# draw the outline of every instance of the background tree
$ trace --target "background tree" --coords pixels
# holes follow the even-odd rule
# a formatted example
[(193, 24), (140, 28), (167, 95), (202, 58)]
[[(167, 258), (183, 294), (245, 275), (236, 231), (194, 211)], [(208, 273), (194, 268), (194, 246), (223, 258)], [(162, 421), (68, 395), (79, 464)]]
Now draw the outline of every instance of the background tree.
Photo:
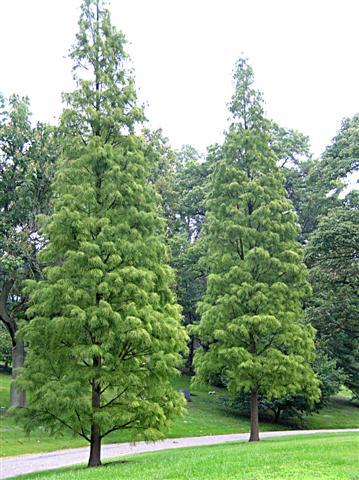
[[(185, 326), (198, 321), (196, 305), (203, 294), (205, 283), (205, 275), (200, 263), (203, 248), (200, 240), (200, 233), (205, 216), (204, 203), (205, 188), (209, 172), (209, 162), (204, 160), (200, 154), (191, 145), (185, 145), (177, 152), (172, 149), (160, 129), (154, 132), (145, 131), (145, 136), (148, 143), (148, 155), (154, 157), (154, 169), (150, 179), (162, 197), (162, 213), (166, 221), (166, 240), (170, 251), (171, 265), (174, 269), (176, 277), (176, 291), (178, 302), (182, 308), (182, 321)], [(193, 373), (192, 369), (193, 355), (198, 340), (194, 335), (190, 335), (189, 344), (189, 352), (185, 367), (189, 373)]]
[[(179, 303), (182, 307), (183, 322), (186, 326), (197, 322), (199, 318), (196, 307), (204, 292), (205, 286), (205, 276), (201, 261), (203, 254), (203, 244), (199, 238), (205, 217), (205, 208), (204, 201), (206, 186), (210, 168), (208, 164), (193, 147), (186, 145), (178, 153), (177, 157), (178, 163), (174, 180), (173, 189), (176, 193), (175, 224), (169, 240), (169, 244), (171, 251), (172, 265), (176, 273), (176, 290)], [(190, 334), (189, 353), (186, 366), (189, 373), (193, 374), (193, 357), (195, 349), (198, 345), (198, 339), (196, 335)]]
[(309, 138), (298, 131), (281, 127), (273, 121), (271, 123), (271, 146), (275, 152), (284, 177), (284, 185), (288, 197), (292, 203), (296, 211), (301, 228), (299, 236), (301, 242), (306, 243), (309, 235), (316, 229), (319, 216), (327, 213), (331, 207), (338, 205), (338, 195), (339, 191), (328, 196), (328, 193), (332, 190), (333, 184), (330, 180), (323, 175), (323, 167), (321, 161), (313, 158), (310, 152)]
[(281, 168), (284, 178), (284, 186), (287, 193), (287, 197), (292, 203), (296, 211), (301, 228), (299, 235), (302, 242), (305, 242), (309, 234), (315, 227), (317, 217), (322, 212), (323, 204), (327, 204), (326, 192), (322, 188), (318, 188), (318, 179), (315, 167), (318, 162), (312, 158), (310, 151), (309, 138), (298, 131), (281, 127), (272, 120), (270, 128), (271, 134), (271, 139), (270, 143), (278, 159), (278, 164)]
[(330, 357), (336, 359), (338, 365), (346, 374), (346, 384), (355, 395), (359, 395), (359, 386), (358, 382), (359, 374), (359, 276), (359, 211), (358, 192), (352, 192), (341, 207), (333, 208), (326, 216), (321, 218), (318, 228), (311, 236), (306, 252), (306, 261), (310, 268), (310, 275), (314, 293), (312, 300), (307, 310), (308, 317), (317, 330), (318, 337), (323, 345), (325, 350)]
[[(12, 376), (16, 378), (18, 368), (23, 366), (24, 356), (24, 346), (22, 340), (17, 335), (19, 324), (24, 317), (24, 312), (27, 306), (27, 296), (23, 293), (22, 283), (25, 278), (38, 278), (41, 270), (36, 255), (43, 245), (43, 240), (38, 233), (37, 214), (46, 212), (49, 207), (50, 184), (53, 177), (55, 161), (57, 154), (57, 138), (55, 129), (39, 122), (34, 128), (30, 122), (29, 99), (13, 95), (7, 100), (0, 96), (0, 275), (0, 319), (10, 335), (12, 350)], [(13, 406), (23, 406), (25, 402), (25, 392), (17, 389), (12, 384), (9, 403)]]
[[(208, 174), (208, 168), (201, 156), (191, 145), (185, 145), (177, 152), (172, 149), (161, 130), (153, 131), (145, 130), (145, 137), (148, 144), (147, 153), (153, 160), (153, 169), (150, 179), (161, 196), (162, 202), (162, 214), (166, 221), (166, 240), (170, 253), (170, 262), (175, 271), (177, 299), (182, 308), (182, 323), (187, 326), (198, 320), (196, 305), (204, 292), (205, 276), (199, 262), (202, 252), (199, 236), (204, 219), (204, 194), (206, 181)], [(198, 339), (190, 334), (189, 345), (189, 351), (185, 367), (189, 373), (193, 373), (192, 369), (193, 355)]]
[(149, 158), (152, 168), (149, 176), (149, 180), (154, 186), (161, 198), (162, 214), (165, 220), (166, 226), (166, 238), (168, 242), (178, 227), (178, 218), (177, 214), (179, 197), (178, 192), (175, 190), (176, 186), (176, 171), (179, 164), (176, 153), (171, 147), (168, 140), (164, 135), (161, 129), (153, 131), (148, 129), (144, 129), (143, 133), (146, 141), (147, 147), (145, 155)]
[(350, 119), (344, 119), (338, 133), (325, 150), (321, 158), (317, 160), (311, 157), (309, 145), (309, 138), (294, 130), (284, 129), (273, 122), (271, 128), (272, 137), (271, 144), (277, 155), (285, 177), (285, 187), (289, 198), (295, 207), (301, 227), (300, 238), (302, 242), (306, 243), (310, 234), (317, 228), (320, 216), (327, 214), (330, 209), (341, 205), (343, 194), (348, 178), (354, 180), (353, 176), (358, 169), (359, 147), (359, 115), (355, 115)]
[(309, 137), (297, 130), (284, 128), (280, 126), (275, 122), (271, 120), (270, 125), (270, 131), (271, 135), (270, 144), (277, 157), (279, 166), (283, 168), (292, 168), (296, 166), (301, 162), (311, 158)]
[(341, 124), (341, 128), (333, 139), (331, 144), (325, 149), (320, 166), (321, 175), (326, 181), (330, 190), (340, 193), (345, 186), (345, 182), (350, 175), (358, 172), (359, 166), (359, 113), (350, 118), (344, 118)]
[(207, 290), (199, 307), (201, 320), (196, 330), (203, 344), (203, 349), (198, 349), (195, 358), (197, 380), (209, 381), (219, 372), (232, 393), (246, 391), (251, 393), (251, 441), (258, 441), (258, 395), (264, 395), (268, 398), (276, 398), (305, 389), (312, 400), (318, 397), (317, 381), (309, 364), (313, 357), (313, 329), (303, 321), (302, 302), (310, 290), (300, 245), (297, 240), (298, 231), (296, 217), (291, 203), (286, 199), (276, 155), (270, 145), (270, 126), (263, 115), (260, 95), (253, 87), (253, 71), (245, 60), (239, 59), (234, 74), (235, 90), (230, 107), (233, 119), (222, 148), (222, 157), (215, 165), (209, 188), (207, 204), (207, 221), (205, 237), (207, 250), (206, 261), (208, 276)]
[(62, 128), (67, 134), (63, 141), (63, 152), (54, 183), (53, 215), (44, 220), (44, 235), (49, 241), (41, 257), (48, 264), (42, 280), (28, 282), (31, 305), (28, 313), (32, 320), (24, 330), (29, 352), (21, 382), (31, 393), (27, 408), (22, 413), (28, 430), (39, 424), (54, 432), (68, 428), (90, 442), (89, 467), (101, 464), (101, 440), (115, 430), (130, 429), (134, 435), (141, 433), (147, 440), (160, 438), (170, 419), (184, 409), (184, 397), (172, 388), (171, 383), (181, 359), (180, 353), (186, 348), (186, 337), (171, 288), (173, 281), (164, 246), (164, 227), (158, 207), (159, 200), (149, 179), (152, 170), (144, 138), (135, 134), (135, 127), (143, 118), (142, 110), (137, 107), (133, 81), (127, 69), (123, 35), (112, 27), (108, 11), (100, 0), (85, 0), (82, 5), (76, 44), (71, 52), (78, 89), (65, 96), (68, 106), (62, 117)]

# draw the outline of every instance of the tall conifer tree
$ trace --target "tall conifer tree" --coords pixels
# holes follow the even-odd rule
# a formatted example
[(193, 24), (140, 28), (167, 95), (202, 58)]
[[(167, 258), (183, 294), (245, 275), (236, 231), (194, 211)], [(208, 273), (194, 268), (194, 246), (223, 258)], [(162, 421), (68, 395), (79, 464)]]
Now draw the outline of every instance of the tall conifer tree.
[(40, 424), (54, 431), (69, 428), (90, 442), (89, 466), (101, 465), (101, 440), (110, 433), (122, 429), (129, 429), (150, 439), (160, 438), (163, 430), (174, 415), (182, 412), (184, 403), (182, 395), (174, 391), (170, 383), (180, 361), (180, 352), (186, 348), (186, 336), (180, 324), (179, 312), (171, 289), (172, 273), (166, 263), (163, 224), (159, 214), (158, 199), (148, 179), (151, 171), (143, 139), (135, 134), (135, 124), (143, 120), (142, 110), (137, 107), (134, 85), (126, 67), (123, 36), (111, 26), (109, 14), (101, 0), (83, 0), (76, 44), (71, 52), (78, 89), (65, 97), (68, 106), (63, 115), (64, 147), (54, 185), (53, 214), (44, 220), (44, 234), (49, 242), (41, 258), (48, 264), (41, 281), (28, 283), (31, 305), (28, 312), (33, 320), (24, 332), (30, 350), (21, 382), (30, 393), (28, 406), (24, 411), (27, 429)]
[(207, 204), (207, 222), (206, 231), (208, 284), (205, 296), (199, 306), (201, 319), (197, 328), (203, 347), (196, 352), (195, 364), (198, 380), (209, 381), (219, 373), (233, 393), (246, 391), (251, 393), (251, 441), (259, 441), (258, 412), (258, 394), (274, 398), (287, 394), (305, 390), (312, 399), (318, 396), (317, 381), (308, 363), (313, 357), (313, 329), (303, 322), (302, 302), (310, 291), (300, 245), (297, 240), (298, 234), (297, 218), (282, 186), (283, 179), (274, 153), (270, 145), (269, 124), (264, 117), (261, 96), (253, 87), (253, 71), (245, 60), (239, 59), (234, 74), (235, 90), (230, 106), (233, 120), (225, 139), (221, 156), (216, 165), (210, 183)]

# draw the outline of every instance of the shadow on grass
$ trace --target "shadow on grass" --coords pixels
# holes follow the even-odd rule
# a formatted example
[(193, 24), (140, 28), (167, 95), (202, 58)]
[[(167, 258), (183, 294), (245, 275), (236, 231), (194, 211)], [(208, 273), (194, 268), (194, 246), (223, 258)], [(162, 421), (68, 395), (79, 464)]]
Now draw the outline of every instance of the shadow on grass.
[(121, 464), (134, 464), (138, 462), (131, 460), (114, 460), (102, 464), (100, 467), (104, 467), (113, 466)]

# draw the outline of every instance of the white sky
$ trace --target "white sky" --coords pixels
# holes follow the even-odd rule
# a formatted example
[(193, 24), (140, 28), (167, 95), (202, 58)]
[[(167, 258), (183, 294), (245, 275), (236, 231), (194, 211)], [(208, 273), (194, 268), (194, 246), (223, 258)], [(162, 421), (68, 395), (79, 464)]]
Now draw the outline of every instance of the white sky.
[[(204, 152), (207, 145), (220, 140), (228, 116), (226, 105), (232, 93), (231, 73), (236, 59), (242, 52), (248, 57), (254, 69), (257, 85), (264, 93), (268, 114), (283, 126), (298, 129), (310, 136), (314, 152), (318, 155), (330, 141), (339, 128), (341, 119), (359, 111), (359, 85), (358, 38), (359, 0), (111, 0), (112, 22), (127, 35), (141, 101), (149, 103), (146, 113), (153, 127), (162, 127), (174, 147), (189, 143)], [(61, 109), (61, 92), (72, 89), (70, 63), (65, 57), (76, 33), (80, 0), (0, 0), (0, 91), (7, 95), (13, 92), (29, 96), (35, 120), (54, 121)]]

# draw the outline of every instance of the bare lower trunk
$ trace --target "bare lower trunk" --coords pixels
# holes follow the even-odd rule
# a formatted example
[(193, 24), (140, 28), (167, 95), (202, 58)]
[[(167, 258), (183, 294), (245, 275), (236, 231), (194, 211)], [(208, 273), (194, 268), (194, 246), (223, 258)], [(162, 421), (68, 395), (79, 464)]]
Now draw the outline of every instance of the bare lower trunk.
[[(12, 379), (15, 380), (19, 373), (18, 369), (24, 366), (24, 344), (22, 340), (16, 339), (16, 342), (12, 349)], [(12, 382), (10, 389), (10, 405), (13, 407), (24, 407), (26, 400), (25, 395), (25, 391), (16, 388)]]
[(98, 425), (93, 424), (91, 428), (91, 436), (90, 451), (90, 455), (88, 465), (88, 467), (96, 467), (101, 465), (101, 441), (100, 430), (98, 426)]
[(195, 337), (191, 336), (190, 339), (189, 344), (188, 363), (188, 370), (190, 375), (193, 375), (194, 372), (193, 367), (193, 362), (195, 346)]
[(282, 411), (278, 408), (279, 409), (274, 410), (274, 423), (277, 423), (275, 424), (279, 423), (280, 416), (281, 412)]
[[(92, 420), (91, 430), (90, 447), (90, 456), (89, 458), (88, 467), (96, 467), (101, 465), (101, 431), (100, 427), (97, 423)], [(94, 378), (92, 382), (92, 408), (93, 414), (100, 410), (101, 404), (101, 388), (99, 382)], [(93, 365), (94, 369), (99, 369), (101, 366), (101, 358), (96, 355), (93, 359)]]
[(252, 442), (256, 442), (260, 440), (259, 437), (259, 427), (258, 406), (258, 395), (257, 391), (253, 390), (251, 393), (251, 402), (250, 400), (251, 408), (251, 428), (249, 441)]

